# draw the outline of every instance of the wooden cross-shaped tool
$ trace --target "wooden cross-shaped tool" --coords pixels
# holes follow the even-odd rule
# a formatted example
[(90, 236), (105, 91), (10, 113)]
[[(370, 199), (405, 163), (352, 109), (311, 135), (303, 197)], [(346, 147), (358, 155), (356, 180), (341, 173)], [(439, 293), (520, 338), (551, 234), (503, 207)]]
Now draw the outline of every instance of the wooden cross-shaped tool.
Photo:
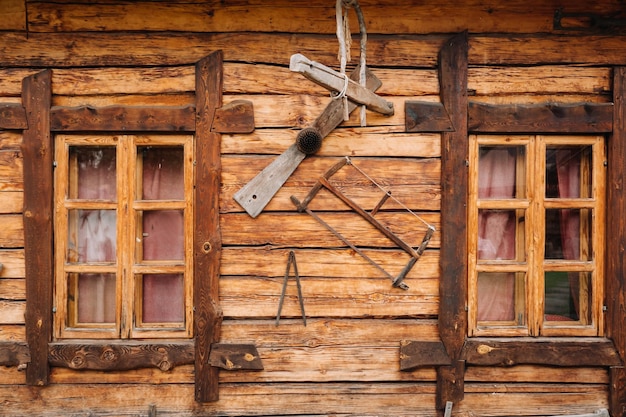
[[(246, 211), (253, 218), (257, 217), (294, 171), (307, 154), (316, 152), (320, 146), (308, 147), (302, 144), (306, 140), (306, 136), (312, 133), (321, 146), (321, 141), (344, 120), (343, 100), (333, 98), (319, 117), (309, 126), (300, 132), (295, 143), (291, 146), (238, 191), (234, 194), (234, 198)], [(291, 57), (290, 70), (301, 73), (306, 77), (333, 91), (342, 91), (348, 98), (348, 112), (352, 112), (358, 106), (356, 103), (362, 104), (375, 111), (388, 115), (393, 114), (393, 104), (386, 101), (373, 93), (383, 84), (372, 72), (366, 71), (366, 86), (364, 87), (352, 80), (360, 74), (358, 68), (353, 71), (349, 79), (327, 67), (309, 60), (301, 54), (296, 54)]]

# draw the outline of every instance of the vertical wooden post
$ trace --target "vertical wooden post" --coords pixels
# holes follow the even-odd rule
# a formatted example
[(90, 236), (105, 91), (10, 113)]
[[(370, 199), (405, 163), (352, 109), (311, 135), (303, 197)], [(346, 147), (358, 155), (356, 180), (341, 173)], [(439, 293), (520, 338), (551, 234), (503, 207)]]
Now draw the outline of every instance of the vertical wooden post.
[(211, 132), (216, 108), (222, 107), (223, 66), (222, 68), (223, 55), (221, 51), (217, 51), (196, 63), (196, 102), (195, 167), (194, 220), (195, 226), (193, 246), (194, 256), (194, 311), (195, 361), (195, 400), (201, 402), (218, 401), (218, 384), (219, 368), (211, 367), (208, 362), (212, 343), (219, 341), (222, 314), (218, 304), (219, 300), (218, 286), (220, 270), (221, 236), (219, 221), (219, 197), (221, 177), (221, 154), (220, 134)]
[(51, 85), (51, 71), (47, 70), (25, 78), (22, 87), (22, 100), (26, 113), (28, 126), (23, 132), (22, 150), (24, 166), (24, 202), (23, 213), (25, 258), (26, 297), (27, 301), (25, 316), (26, 337), (30, 352), (31, 359), (26, 371), (26, 381), (28, 385), (44, 386), (49, 383), (48, 344), (51, 340), (52, 324), (53, 247), (52, 215), (53, 211), (53, 159), (54, 149), (50, 129)]
[[(608, 142), (607, 218), (611, 223), (611, 229), (607, 236), (606, 293), (605, 298), (607, 305), (607, 336), (612, 339), (623, 363), (626, 363), (626, 316), (624, 312), (626, 308), (626, 271), (625, 267), (626, 255), (626, 221), (623, 216), (626, 211), (626, 67), (615, 67), (614, 72), (613, 92), (614, 99), (613, 133)], [(624, 367), (613, 367), (610, 371), (610, 411), (612, 417), (621, 417), (626, 415), (626, 372)]]
[(468, 33), (464, 32), (454, 36), (444, 44), (440, 53), (439, 62), (440, 97), (455, 130), (442, 133), (441, 160), (442, 167), (441, 182), (441, 235), (440, 264), (441, 274), (439, 291), (440, 295), (439, 326), (440, 336), (452, 361), (451, 366), (442, 366), (438, 368), (437, 395), (437, 408), (444, 409), (446, 401), (459, 402), (463, 397), (464, 362), (459, 360), (461, 351), (467, 330), (467, 319), (465, 309), (465, 295), (467, 291), (467, 205), (468, 173), (467, 169), (468, 147), (468, 106), (467, 91), (468, 69)]

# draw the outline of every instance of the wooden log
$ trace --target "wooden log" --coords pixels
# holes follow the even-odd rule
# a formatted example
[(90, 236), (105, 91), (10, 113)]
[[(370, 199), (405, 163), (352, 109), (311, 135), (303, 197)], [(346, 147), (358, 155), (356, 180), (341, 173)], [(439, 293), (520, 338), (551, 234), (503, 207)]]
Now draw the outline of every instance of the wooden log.
[(24, 163), (22, 154), (20, 151), (13, 149), (7, 150), (0, 150), (0, 191), (21, 191), (24, 189), (23, 176)]
[(21, 191), (4, 191), (0, 193), (0, 199), (2, 200), (2, 204), (0, 206), (0, 214), (10, 214), (21, 213), (23, 209), (23, 197), (24, 193)]
[(489, 105), (480, 103), (470, 102), (469, 109), (468, 130), (474, 132), (492, 133), (497, 132), (505, 133), (608, 133), (613, 131), (613, 103), (600, 104), (586, 103), (574, 105), (543, 104), (531, 105)]
[(23, 216), (19, 214), (7, 214), (0, 216), (3, 228), (2, 234), (0, 237), (0, 248), (5, 249), (24, 248), (24, 222), (22, 218)]
[(0, 300), (0, 324), (19, 325), (24, 325), (25, 321), (24, 317), (26, 308), (26, 304), (24, 300)]
[(121, 371), (149, 367), (155, 367), (165, 372), (179, 365), (190, 364), (194, 362), (194, 345), (192, 341), (171, 343), (146, 343), (142, 341), (135, 342), (127, 341), (122, 343), (110, 342), (93, 343), (89, 344), (83, 343), (78, 343), (73, 342), (55, 342), (49, 344), (49, 362), (51, 366), (60, 367), (65, 367), (77, 370), (86, 369), (108, 371)]
[(407, 132), (449, 132), (454, 131), (454, 127), (446, 110), (442, 103), (420, 102), (405, 102), (405, 127)]
[(3, 265), (3, 268), (0, 274), (1, 278), (24, 278), (25, 274), (24, 249), (7, 249), (5, 250), (0, 250), (0, 261)]

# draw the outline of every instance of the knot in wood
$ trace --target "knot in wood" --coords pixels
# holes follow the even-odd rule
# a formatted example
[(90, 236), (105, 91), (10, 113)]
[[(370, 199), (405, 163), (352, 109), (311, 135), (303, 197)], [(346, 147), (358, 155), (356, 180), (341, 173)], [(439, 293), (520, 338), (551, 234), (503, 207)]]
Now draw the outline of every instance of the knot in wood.
[(299, 132), (296, 138), (296, 144), (299, 150), (304, 153), (308, 155), (316, 153), (321, 147), (322, 141), (322, 136), (318, 130), (314, 128), (305, 128)]
[(167, 360), (161, 360), (163, 361), (159, 362), (158, 366), (161, 371), (169, 371), (172, 367), (171, 363)]
[(110, 362), (117, 360), (117, 355), (112, 348), (108, 347), (103, 350), (103, 351), (101, 355), (102, 360)]
[(71, 359), (70, 364), (71, 368), (79, 368), (83, 367), (85, 363), (85, 359), (83, 355), (81, 354), (77, 354)]

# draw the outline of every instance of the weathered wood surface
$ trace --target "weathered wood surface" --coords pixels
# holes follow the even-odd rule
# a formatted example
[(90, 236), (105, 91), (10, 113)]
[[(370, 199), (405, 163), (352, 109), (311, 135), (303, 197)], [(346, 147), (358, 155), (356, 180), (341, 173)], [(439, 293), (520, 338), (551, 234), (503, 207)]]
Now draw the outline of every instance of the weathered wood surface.
[(15, 248), (24, 248), (24, 226), (22, 216), (21, 214), (6, 214), (1, 216), (3, 232), (0, 236), (0, 248), (4, 249)]
[(23, 191), (23, 157), (22, 152), (14, 149), (8, 149), (6, 150), (0, 150), (0, 192), (5, 191)]
[(209, 357), (209, 365), (227, 370), (263, 370), (263, 364), (255, 345), (251, 344), (214, 343), (211, 347), (211, 351)]
[(432, 342), (403, 340), (400, 344), (400, 370), (407, 371), (427, 366), (450, 365), (451, 360), (446, 351), (445, 347), (441, 341)]
[[(141, 1), (121, 5), (104, 1), (92, 2), (83, 1), (59, 5), (42, 1), (29, 4), (27, 20), (23, 17), (21, 23), (28, 22), (28, 31), (33, 32), (129, 31), (188, 31), (191, 27), (200, 32), (247, 32), (261, 29), (268, 32), (317, 33), (333, 34), (335, 29), (335, 12), (333, 3), (312, 3), (305, 0), (291, 1), (284, 0), (272, 3), (272, 8), (264, 7), (265, 3), (258, 1), (237, 2), (217, 5), (210, 3), (186, 3), (180, 2), (156, 3)], [(518, 0), (508, 2), (506, 7), (496, 0), (483, 1), (478, 4), (472, 2), (450, 5), (431, 0), (406, 4), (389, 1), (360, 1), (368, 26), (368, 33), (405, 34), (452, 33), (467, 29), (471, 32), (547, 33), (558, 31), (553, 28), (553, 18), (555, 11), (559, 8), (568, 13), (592, 12), (600, 16), (612, 16), (623, 11), (619, 2), (612, 0), (596, 1), (591, 8), (583, 4), (562, 1), (547, 3), (537, 0), (526, 2)], [(376, 17), (385, 15), (395, 23), (392, 27)], [(352, 28), (358, 28), (355, 17), (350, 15)], [(16, 14), (23, 10), (16, 3), (12, 8)], [(231, 19), (234, 14), (245, 18)], [(145, 17), (148, 9), (150, 18)]]
[(95, 344), (68, 342), (50, 343), (49, 348), (49, 362), (50, 366), (70, 368), (76, 370), (88, 369), (106, 371), (121, 371), (140, 368), (155, 367), (165, 372), (170, 370), (179, 365), (194, 363), (194, 345), (192, 341), (182, 343), (153, 343), (137, 342), (115, 343), (99, 343)]
[(27, 127), (26, 116), (24, 108), (19, 104), (14, 104), (11, 103), (7, 104), (0, 104), (0, 129), (8, 129), (21, 130)]
[(0, 342), (0, 366), (15, 366), (26, 365), (30, 360), (30, 355), (28, 347), (26, 343), (10, 342)]

